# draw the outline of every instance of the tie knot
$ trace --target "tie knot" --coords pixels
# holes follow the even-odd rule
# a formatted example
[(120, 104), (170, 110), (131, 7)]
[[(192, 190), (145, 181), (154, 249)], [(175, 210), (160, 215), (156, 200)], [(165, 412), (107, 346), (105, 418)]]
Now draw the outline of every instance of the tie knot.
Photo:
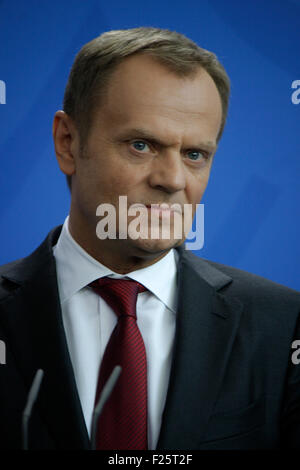
[(129, 279), (116, 279), (105, 277), (96, 280), (90, 284), (94, 291), (106, 301), (114, 311), (118, 317), (123, 316), (131, 316), (136, 318), (136, 302), (138, 293), (148, 290), (143, 285), (136, 281)]

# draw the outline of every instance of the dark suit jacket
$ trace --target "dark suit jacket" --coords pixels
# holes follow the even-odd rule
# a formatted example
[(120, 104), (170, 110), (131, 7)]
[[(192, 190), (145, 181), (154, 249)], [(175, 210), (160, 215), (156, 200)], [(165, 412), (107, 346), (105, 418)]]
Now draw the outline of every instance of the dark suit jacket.
[[(292, 448), (300, 447), (300, 365), (294, 365), (291, 360), (293, 339), (300, 339), (300, 293), (248, 273), (201, 259), (181, 247), (180, 252), (177, 324), (172, 369), (157, 449), (263, 449), (287, 447)], [(31, 384), (38, 367), (46, 371), (30, 423), (29, 444), (30, 449), (89, 449), (90, 445), (66, 342), (58, 294), (55, 263), (51, 248), (57, 241), (61, 227), (56, 227), (36, 251), (28, 257), (6, 265), (0, 269), (0, 339), (6, 343), (6, 365), (0, 365), (0, 448), (21, 448), (21, 416)]]

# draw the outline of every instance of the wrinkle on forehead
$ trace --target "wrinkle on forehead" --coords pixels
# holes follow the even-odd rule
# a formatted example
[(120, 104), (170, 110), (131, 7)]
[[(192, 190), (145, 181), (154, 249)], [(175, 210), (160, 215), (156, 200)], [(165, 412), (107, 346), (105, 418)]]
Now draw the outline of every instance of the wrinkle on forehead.
[(111, 94), (108, 95), (105, 103), (107, 109), (117, 112), (139, 108), (148, 109), (152, 112), (160, 111), (164, 110), (181, 114), (200, 115), (206, 112), (212, 112), (216, 114), (221, 113), (221, 101), (217, 90), (202, 84), (191, 85), (187, 91), (178, 83), (173, 84), (171, 91), (170, 84), (161, 82), (156, 88), (146, 89), (143, 86), (138, 89), (129, 85), (115, 90), (111, 90)]
[(219, 93), (213, 80), (207, 72), (199, 67), (199, 71), (191, 77), (179, 77), (165, 67), (148, 57), (142, 56), (138, 57), (132, 57), (122, 63), (112, 77), (104, 100), (100, 106), (98, 115), (103, 124), (113, 123), (120, 124), (135, 121), (152, 120), (153, 124), (157, 120), (169, 120), (168, 127), (172, 123), (180, 123), (184, 127), (197, 125), (206, 127), (215, 127), (219, 129), (222, 117), (222, 105)]

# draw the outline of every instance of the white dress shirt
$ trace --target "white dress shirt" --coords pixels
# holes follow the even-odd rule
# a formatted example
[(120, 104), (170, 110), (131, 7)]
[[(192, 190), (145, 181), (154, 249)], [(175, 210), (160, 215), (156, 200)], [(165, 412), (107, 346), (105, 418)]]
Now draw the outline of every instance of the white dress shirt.
[(117, 278), (127, 277), (136, 280), (145, 286), (149, 290), (139, 294), (137, 301), (137, 323), (144, 341), (147, 359), (148, 409), (148, 449), (155, 449), (158, 440), (169, 379), (175, 331), (176, 313), (176, 302), (177, 254), (174, 249), (170, 250), (166, 256), (151, 266), (123, 275), (115, 273), (92, 257), (73, 239), (69, 231), (67, 217), (57, 243), (53, 250), (56, 262), (58, 286), (64, 326), (70, 355), (87, 430), (90, 435), (99, 368), (106, 346), (117, 321), (116, 315), (106, 302), (88, 286), (93, 280), (106, 276)]

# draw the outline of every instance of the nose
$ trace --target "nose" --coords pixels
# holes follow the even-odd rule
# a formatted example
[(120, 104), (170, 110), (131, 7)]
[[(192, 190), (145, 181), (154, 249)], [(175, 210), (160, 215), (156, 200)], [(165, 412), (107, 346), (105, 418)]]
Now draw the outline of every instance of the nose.
[(185, 189), (186, 183), (185, 167), (181, 156), (179, 152), (174, 151), (166, 152), (158, 156), (153, 162), (149, 179), (149, 183), (151, 187), (170, 193), (176, 192)]

